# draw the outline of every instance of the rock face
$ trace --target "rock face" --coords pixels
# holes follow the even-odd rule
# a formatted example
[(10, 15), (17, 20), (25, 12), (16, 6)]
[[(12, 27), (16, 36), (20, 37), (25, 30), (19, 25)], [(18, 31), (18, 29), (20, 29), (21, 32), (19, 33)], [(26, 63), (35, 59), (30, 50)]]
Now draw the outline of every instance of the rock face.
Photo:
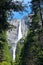
[(7, 38), (9, 46), (11, 46), (11, 49), (10, 49), (12, 56), (13, 60), (15, 60), (15, 54), (17, 43), (19, 40), (27, 35), (27, 33), (29, 26), (28, 28), (29, 21), (28, 17), (25, 17), (21, 20), (15, 19), (8, 22), (14, 26), (13, 28), (7, 31)]
[(19, 25), (19, 20), (16, 20), (16, 19), (8, 22), (13, 25), (15, 26), (11, 29), (7, 31), (8, 39), (8, 40), (10, 43), (8, 44), (12, 46), (13, 43), (17, 41), (18, 37), (18, 33)]
[(12, 55), (13, 61), (15, 58), (15, 52), (17, 44), (18, 38), (18, 34), (19, 24), (19, 20), (15, 20), (17, 19), (10, 21), (8, 22), (14, 26), (12, 29), (11, 29), (7, 31), (7, 38), (9, 46), (11, 46), (11, 49), (10, 50)]
[(24, 37), (28, 34), (27, 33), (29, 26), (29, 21), (28, 16), (25, 16), (22, 20), (21, 25), (22, 25), (21, 29), (23, 37)]

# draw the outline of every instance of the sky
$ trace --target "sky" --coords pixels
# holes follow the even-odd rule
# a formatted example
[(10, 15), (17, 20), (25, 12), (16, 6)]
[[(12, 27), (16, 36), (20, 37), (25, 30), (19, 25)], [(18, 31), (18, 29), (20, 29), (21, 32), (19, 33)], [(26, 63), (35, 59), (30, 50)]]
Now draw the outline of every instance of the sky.
[[(29, 6), (27, 9), (28, 12), (22, 12), (22, 14), (21, 14), (18, 12), (13, 12), (12, 18), (14, 19), (14, 18), (18, 19), (22, 19), (23, 17), (27, 15), (31, 12), (31, 8)], [(25, 4), (26, 4), (32, 0), (24, 0), (24, 3)], [(23, 0), (16, 0), (19, 1), (23, 1)], [(30, 5), (29, 3), (28, 6)]]

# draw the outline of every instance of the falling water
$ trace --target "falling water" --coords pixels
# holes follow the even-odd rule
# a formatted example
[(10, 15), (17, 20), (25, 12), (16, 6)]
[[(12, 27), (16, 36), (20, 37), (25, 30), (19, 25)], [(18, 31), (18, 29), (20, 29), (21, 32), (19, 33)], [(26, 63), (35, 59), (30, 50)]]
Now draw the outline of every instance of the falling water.
[(13, 60), (15, 60), (15, 55), (17, 44), (18, 40), (16, 40), (14, 45), (12, 46), (13, 54)]
[(14, 46), (13, 48), (12, 46), (13, 52), (13, 60), (15, 60), (15, 56), (16, 46)]
[(19, 23), (19, 30), (18, 35), (18, 39), (19, 41), (22, 37), (21, 26), (21, 20)]
[[(11, 50), (13, 60), (15, 60), (15, 55), (17, 44), (18, 41), (22, 38), (21, 25), (21, 20), (19, 20), (18, 24), (17, 22), (18, 26), (17, 31), (17, 39), (15, 38), (16, 36), (13, 34), (15, 34), (14, 31), (15, 29), (14, 28), (11, 30), (9, 31), (11, 32), (7, 31), (8, 38), (8, 42), (11, 47), (10, 51)], [(16, 25), (16, 23), (14, 24)]]
[(18, 33), (18, 40), (16, 40), (15, 45), (14, 47), (13, 45), (13, 60), (15, 60), (15, 53), (17, 45), (17, 42), (22, 38), (21, 27), (21, 21), (19, 21)]

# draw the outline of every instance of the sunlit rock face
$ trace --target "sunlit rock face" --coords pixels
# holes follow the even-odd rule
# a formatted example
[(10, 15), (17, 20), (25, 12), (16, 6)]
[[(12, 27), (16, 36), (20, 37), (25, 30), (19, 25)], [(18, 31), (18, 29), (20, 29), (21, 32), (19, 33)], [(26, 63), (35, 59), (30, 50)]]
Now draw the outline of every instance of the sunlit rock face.
[(21, 29), (23, 37), (25, 37), (27, 34), (29, 27), (29, 25), (30, 17), (26, 16), (22, 19), (21, 25), (22, 25)]
[(15, 19), (11, 21), (8, 22), (13, 25), (13, 29), (12, 27), (11, 29), (7, 31), (7, 38), (9, 46), (11, 46), (10, 52), (11, 50), (13, 61), (15, 58), (15, 52), (17, 44), (18, 38), (19, 27), (19, 23), (20, 21), (16, 19)]
[(21, 22), (23, 21), (16, 19), (9, 21), (9, 22), (12, 26), (13, 24), (13, 28), (11, 28), (11, 29), (7, 31), (7, 40), (10, 47), (11, 45), (11, 49), (10, 49), (12, 56), (13, 60), (15, 60), (15, 54), (17, 43), (23, 36), (22, 37), (21, 27), (22, 29), (22, 25)]
[(10, 41), (9, 45), (13, 46), (11, 45), (18, 40), (18, 34), (19, 24), (19, 20), (15, 20), (17, 19), (10, 21), (8, 22), (13, 25), (13, 29), (12, 27), (11, 29), (7, 31), (8, 39), (9, 43)]
[[(7, 38), (9, 46), (11, 46), (11, 49), (10, 49), (12, 56), (13, 60), (15, 60), (15, 54), (17, 43), (17, 42), (27, 35), (28, 27), (29, 29), (28, 24), (29, 22), (28, 17), (24, 17), (22, 20), (14, 19), (8, 22), (13, 25), (13, 29), (12, 27), (11, 29), (7, 31)], [(22, 41), (23, 41), (23, 40), (22, 39)]]

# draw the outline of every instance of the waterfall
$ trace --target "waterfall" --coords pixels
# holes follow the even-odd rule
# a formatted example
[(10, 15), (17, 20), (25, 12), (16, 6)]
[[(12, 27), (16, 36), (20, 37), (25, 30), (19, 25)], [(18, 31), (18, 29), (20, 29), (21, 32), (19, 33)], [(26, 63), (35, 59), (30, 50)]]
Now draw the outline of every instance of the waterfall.
[(13, 50), (13, 60), (15, 60), (15, 56), (17, 44), (18, 40), (16, 40), (15, 43), (12, 48)]
[(18, 40), (15, 41), (15, 46), (13, 46), (13, 60), (15, 60), (15, 55), (17, 44), (17, 43), (22, 37), (21, 26), (21, 21), (19, 21), (18, 32)]
[(13, 60), (15, 60), (15, 56), (16, 46), (11, 48), (13, 49)]
[[(13, 61), (15, 60), (15, 54), (18, 41), (22, 38), (21, 25), (21, 20), (19, 20), (19, 22), (17, 24), (18, 24), (17, 28), (17, 39), (15, 38), (16, 36), (13, 34), (15, 34), (14, 31), (15, 33), (14, 29), (15, 31), (14, 27), (12, 30), (9, 31), (11, 32), (7, 31), (8, 37), (8, 39), (11, 41), (8, 41), (9, 45), (12, 47), (11, 50)], [(16, 22), (15, 24), (16, 26)], [(15, 39), (16, 39), (16, 40), (15, 41)]]
[(18, 35), (18, 39), (19, 41), (22, 37), (21, 26), (21, 21), (19, 21), (19, 28)]

